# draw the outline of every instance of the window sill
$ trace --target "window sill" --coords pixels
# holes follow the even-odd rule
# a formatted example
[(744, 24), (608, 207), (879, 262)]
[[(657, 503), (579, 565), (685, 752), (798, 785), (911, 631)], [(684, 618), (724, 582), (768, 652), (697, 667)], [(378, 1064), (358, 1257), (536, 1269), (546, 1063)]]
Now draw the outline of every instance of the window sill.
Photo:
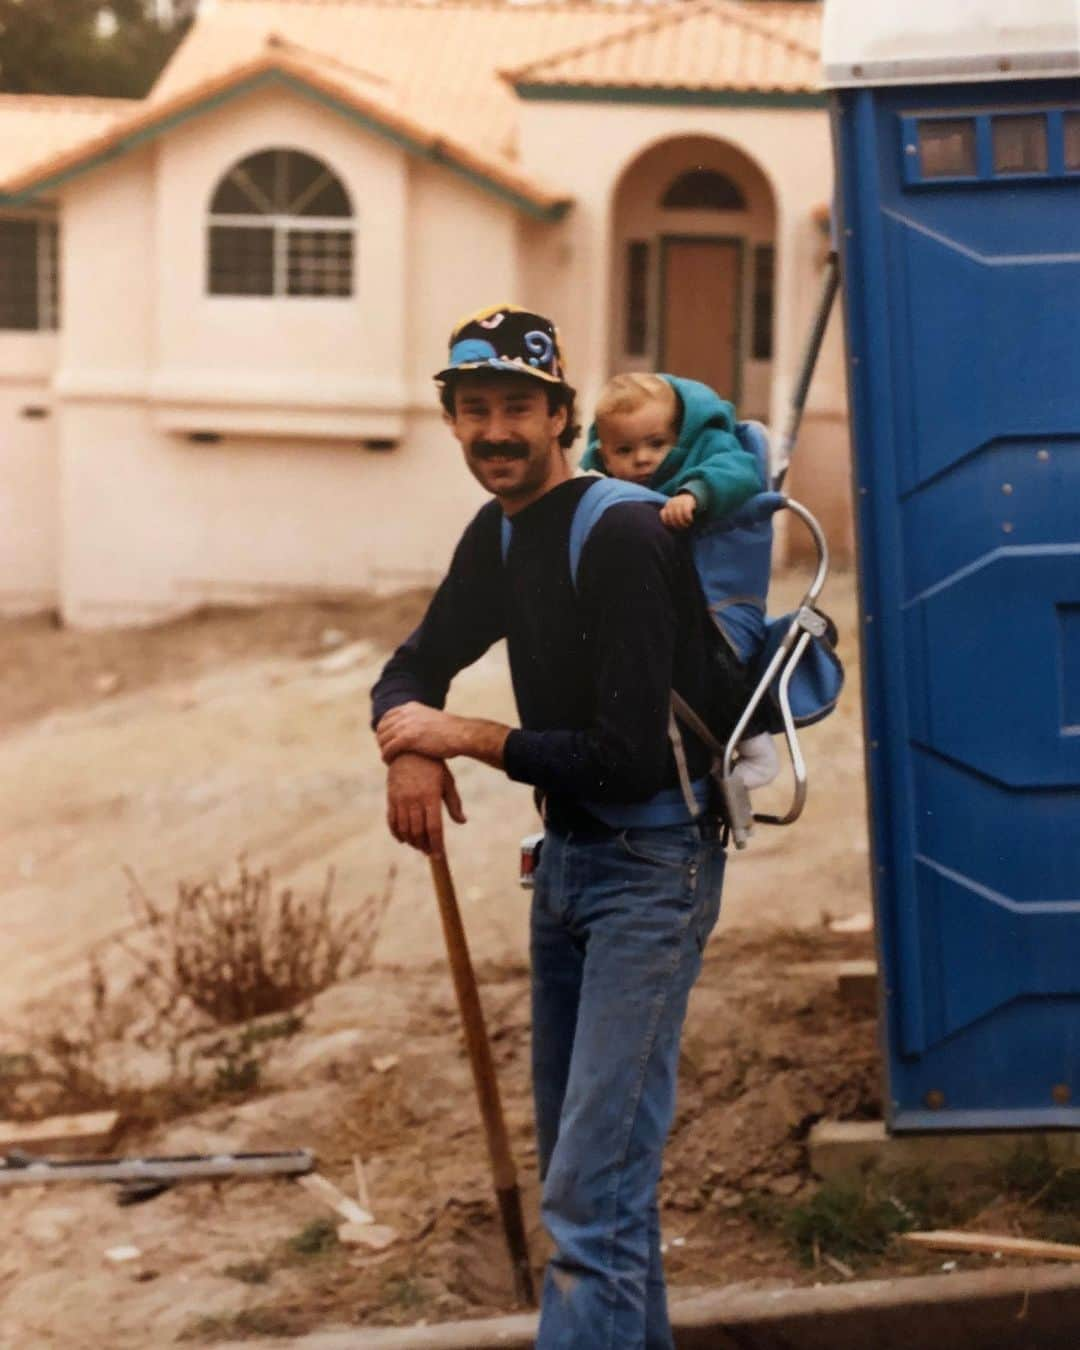
[(188, 437), (199, 436), (211, 441), (215, 438), (247, 438), (330, 441), (354, 443), (364, 441), (400, 441), (404, 434), (404, 412), (364, 410), (297, 408), (278, 405), (257, 407), (229, 403), (180, 405), (167, 403), (154, 403), (150, 418), (155, 430), (171, 435)]
[(344, 442), (371, 441), (399, 441), (403, 436), (408, 401), (402, 382), (370, 377), (347, 381), (313, 378), (293, 379), (272, 375), (254, 377), (216, 376), (210, 372), (179, 372), (149, 376), (126, 372), (84, 371), (60, 373), (53, 388), (65, 402), (135, 402), (147, 404), (153, 428), (162, 433), (180, 436), (279, 438)]

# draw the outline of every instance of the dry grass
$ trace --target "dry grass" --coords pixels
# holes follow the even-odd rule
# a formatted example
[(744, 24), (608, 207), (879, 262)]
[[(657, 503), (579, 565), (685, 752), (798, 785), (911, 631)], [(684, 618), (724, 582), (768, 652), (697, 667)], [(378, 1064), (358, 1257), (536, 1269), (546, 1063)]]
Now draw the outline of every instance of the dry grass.
[(263, 1089), (266, 1066), (278, 1047), (304, 1027), (304, 1012), (319, 992), (367, 968), (393, 888), (395, 871), (391, 866), (382, 892), (365, 897), (350, 914), (337, 915), (332, 907), (334, 873), (330, 870), (320, 891), (307, 900), (287, 888), (275, 888), (269, 868), (253, 871), (241, 859), (232, 878), (179, 883), (171, 907), (153, 901), (129, 872), (135, 920), (132, 930), (115, 938), (89, 960), (86, 985), (58, 1006), (52, 1002), (22, 1027), (4, 1030), (4, 1053), (0, 1054), (0, 1113), (20, 1119), (118, 1106), (129, 1117), (160, 1121), (201, 1107), (211, 1100), (250, 1096)]
[(296, 1008), (342, 978), (356, 974), (368, 965), (393, 884), (393, 868), (381, 895), (369, 896), (350, 915), (338, 916), (331, 911), (334, 871), (329, 869), (322, 891), (310, 900), (298, 899), (289, 887), (275, 891), (269, 868), (253, 872), (242, 859), (232, 880), (180, 881), (175, 905), (169, 910), (154, 902), (129, 872), (137, 920), (137, 941), (127, 943), (147, 987), (156, 990), (163, 1014), (187, 1006), (219, 1025), (229, 1025)]

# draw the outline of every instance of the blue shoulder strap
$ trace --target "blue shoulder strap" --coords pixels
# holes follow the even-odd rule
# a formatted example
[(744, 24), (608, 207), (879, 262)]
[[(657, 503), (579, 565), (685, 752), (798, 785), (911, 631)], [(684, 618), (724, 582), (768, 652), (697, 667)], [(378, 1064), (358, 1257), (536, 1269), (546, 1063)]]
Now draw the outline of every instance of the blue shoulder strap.
[(609, 478), (602, 477), (596, 479), (582, 495), (575, 510), (569, 536), (569, 558), (571, 575), (575, 588), (582, 550), (594, 526), (609, 507), (627, 501), (654, 501), (663, 504), (667, 499), (664, 495), (639, 485)]
[[(569, 536), (569, 557), (571, 576), (575, 585), (582, 549), (593, 527), (609, 507), (624, 501), (653, 501), (664, 503), (668, 498), (652, 490), (635, 484), (598, 476), (581, 496), (575, 509)], [(504, 564), (508, 554), (512, 533), (512, 520), (504, 515), (501, 524), (501, 554)]]

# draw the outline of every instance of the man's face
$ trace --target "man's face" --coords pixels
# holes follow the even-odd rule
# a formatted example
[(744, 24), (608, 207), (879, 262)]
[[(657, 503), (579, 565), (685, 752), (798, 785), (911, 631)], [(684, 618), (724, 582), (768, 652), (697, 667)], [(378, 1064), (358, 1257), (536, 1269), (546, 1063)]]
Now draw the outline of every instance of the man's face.
[(521, 509), (570, 474), (565, 458), (557, 440), (567, 424), (565, 407), (549, 413), (547, 391), (540, 381), (524, 376), (465, 372), (456, 379), (453, 415), (447, 418), (454, 435), (461, 445), (470, 471), (487, 491), (499, 498), (508, 510)]

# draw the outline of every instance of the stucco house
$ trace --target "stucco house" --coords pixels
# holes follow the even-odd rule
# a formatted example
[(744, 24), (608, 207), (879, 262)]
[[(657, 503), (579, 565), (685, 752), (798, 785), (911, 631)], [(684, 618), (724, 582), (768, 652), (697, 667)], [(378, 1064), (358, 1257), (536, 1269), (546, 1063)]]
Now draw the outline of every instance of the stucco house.
[[(148, 621), (206, 602), (411, 583), (437, 574), (479, 497), (442, 425), (431, 382), (452, 323), (465, 312), (509, 298), (556, 316), (585, 409), (614, 369), (666, 367), (713, 382), (746, 414), (781, 423), (826, 249), (821, 210), (832, 193), (828, 117), (817, 89), (819, 6), (811, 0), (690, 0), (672, 4), (474, 0), (210, 0), (145, 101), (0, 96), (0, 606), (8, 610), (58, 607), (67, 621), (84, 625)], [(847, 548), (843, 373), (834, 331), (818, 374), (796, 477), (831, 522), (840, 554)]]

